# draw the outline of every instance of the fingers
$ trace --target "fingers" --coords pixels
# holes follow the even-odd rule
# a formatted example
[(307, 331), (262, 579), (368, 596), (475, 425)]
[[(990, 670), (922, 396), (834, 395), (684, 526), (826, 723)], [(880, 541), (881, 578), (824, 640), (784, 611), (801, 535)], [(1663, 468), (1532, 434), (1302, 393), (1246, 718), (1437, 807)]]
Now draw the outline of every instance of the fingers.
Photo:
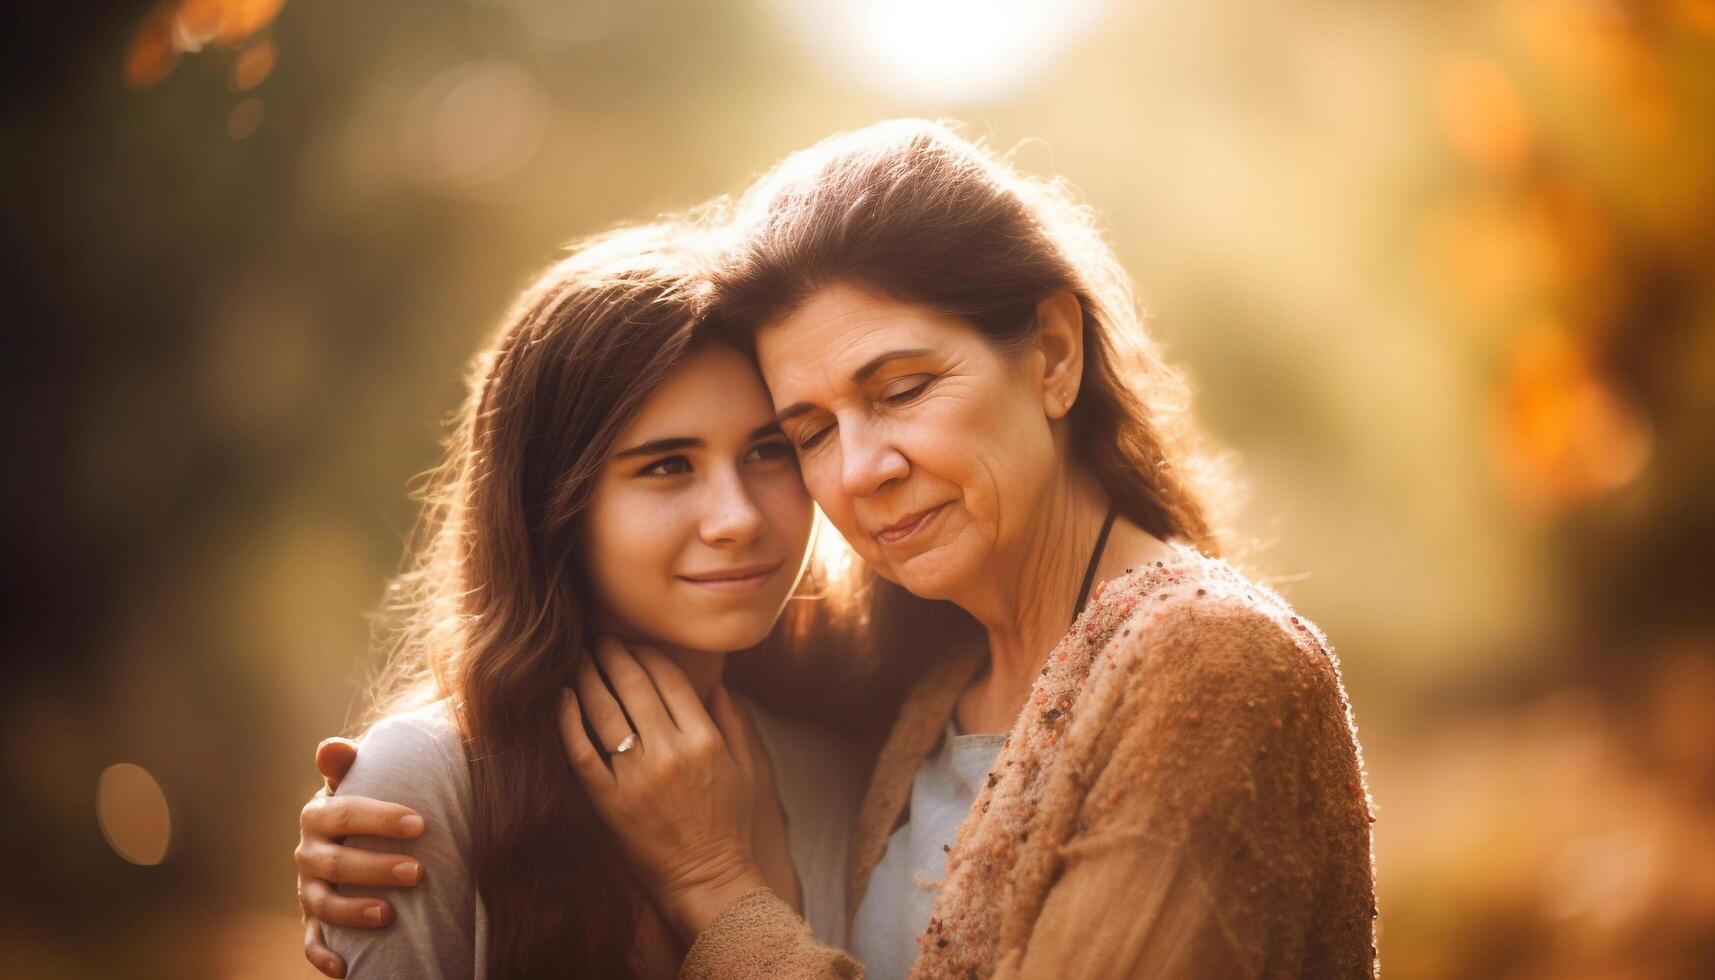
[(333, 793), (349, 771), (356, 758), (357, 746), (352, 740), (339, 737), (325, 739), (318, 744), (315, 755), (316, 768), (324, 777), (329, 792)]
[(755, 768), (748, 722), (723, 686), (718, 684), (711, 699), (712, 719), (735, 762), (747, 778), (754, 776)]
[(392, 908), (386, 901), (377, 898), (342, 895), (325, 882), (309, 878), (301, 883), (299, 889), (300, 904), (312, 918), (325, 923), (354, 928), (378, 928), (392, 921)]
[(345, 965), (342, 959), (326, 945), (320, 921), (312, 917), (305, 920), (304, 948), (305, 956), (318, 971), (329, 977), (340, 978), (345, 977)]
[(563, 744), (572, 767), (594, 799), (602, 798), (613, 787), (614, 777), (586, 732), (576, 695), (568, 689), (562, 691), (559, 725)]
[(319, 879), (336, 884), (391, 886), (414, 886), (421, 880), (422, 866), (414, 859), (397, 854), (340, 845), (317, 836), (301, 842), (294, 855), (300, 877)]
[(679, 730), (688, 734), (716, 735), (716, 728), (690, 680), (683, 670), (669, 658), (653, 648), (640, 646), (634, 652), (634, 657), (643, 668), (671, 716), (672, 721)]
[(604, 636), (597, 639), (595, 646), (596, 659), (646, 746), (650, 740), (673, 735), (677, 729), (651, 679), (627, 648), (616, 639)]
[(580, 660), (577, 672), (576, 698), (579, 707), (606, 753), (611, 755), (616, 747), (632, 732), (631, 723), (601, 677), (592, 658), (587, 656)]
[(301, 813), (300, 827), (305, 834), (318, 833), (327, 837), (340, 837), (357, 834), (400, 839), (415, 838), (424, 830), (424, 819), (413, 810), (398, 804), (357, 796), (318, 796), (307, 803)]

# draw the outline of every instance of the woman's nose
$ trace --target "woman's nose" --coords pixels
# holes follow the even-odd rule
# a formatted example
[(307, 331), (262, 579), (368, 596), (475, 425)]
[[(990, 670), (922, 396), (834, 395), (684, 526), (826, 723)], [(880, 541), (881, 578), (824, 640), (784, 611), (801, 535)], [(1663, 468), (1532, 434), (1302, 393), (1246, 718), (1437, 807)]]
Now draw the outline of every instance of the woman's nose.
[(878, 493), (888, 484), (907, 475), (909, 471), (908, 461), (894, 447), (881, 427), (871, 423), (859, 422), (839, 426), (843, 490), (853, 497), (867, 497)]

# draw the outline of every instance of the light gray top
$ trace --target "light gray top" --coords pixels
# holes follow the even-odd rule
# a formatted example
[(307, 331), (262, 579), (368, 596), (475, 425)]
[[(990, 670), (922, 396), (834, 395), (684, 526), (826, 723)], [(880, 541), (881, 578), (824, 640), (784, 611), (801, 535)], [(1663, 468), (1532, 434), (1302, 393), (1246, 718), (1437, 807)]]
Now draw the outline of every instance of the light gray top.
[[(396, 909), (395, 923), (379, 930), (324, 927), (329, 946), (346, 960), (350, 979), (485, 977), (487, 919), (471, 871), (472, 794), (461, 734), (440, 702), (378, 722), (363, 738), (356, 761), (338, 793), (395, 801), (417, 810), (425, 819), (425, 833), (411, 841), (353, 836), (348, 845), (415, 856), (425, 869), (422, 882), (414, 888), (340, 887), (343, 894), (386, 897)], [(775, 775), (776, 791), (787, 822), (787, 848), (799, 878), (807, 923), (821, 942), (844, 947), (847, 936), (845, 893), (848, 850), (860, 787), (857, 760), (829, 733), (777, 717), (746, 701)]]
[(917, 937), (928, 925), (936, 888), (945, 874), (947, 854), (979, 791), (993, 766), (1006, 736), (1002, 734), (960, 734), (950, 722), (937, 749), (921, 764), (914, 777), (906, 821), (893, 832), (882, 857), (872, 873), (851, 928), (851, 950), (873, 980), (898, 980), (905, 977), (918, 955)]

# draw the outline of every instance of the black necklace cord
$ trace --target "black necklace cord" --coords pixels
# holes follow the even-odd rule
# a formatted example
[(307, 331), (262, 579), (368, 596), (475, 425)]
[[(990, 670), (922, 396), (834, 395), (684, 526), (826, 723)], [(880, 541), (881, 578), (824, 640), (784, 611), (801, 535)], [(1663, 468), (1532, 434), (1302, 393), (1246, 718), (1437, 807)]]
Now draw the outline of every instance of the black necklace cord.
[(1099, 562), (1102, 556), (1112, 528), (1117, 517), (1117, 508), (1110, 503), (1103, 525), (1088, 562), (1075, 606), (1072, 619), (1074, 623), (1082, 612), (1090, 593)]

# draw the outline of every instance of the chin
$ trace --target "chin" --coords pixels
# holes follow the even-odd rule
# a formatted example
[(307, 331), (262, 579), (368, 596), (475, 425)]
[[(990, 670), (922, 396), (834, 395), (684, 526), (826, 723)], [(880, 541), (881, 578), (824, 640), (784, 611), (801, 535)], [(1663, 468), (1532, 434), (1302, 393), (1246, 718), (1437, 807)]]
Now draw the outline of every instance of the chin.
[(712, 653), (728, 653), (749, 648), (761, 642), (772, 629), (777, 616), (755, 613), (741, 612), (699, 618), (680, 625), (679, 630), (688, 634), (679, 645)]
[(915, 557), (894, 569), (890, 578), (918, 597), (928, 599), (945, 600), (969, 591), (972, 583), (981, 573), (981, 563), (952, 552), (956, 550), (956, 546), (949, 545)]

